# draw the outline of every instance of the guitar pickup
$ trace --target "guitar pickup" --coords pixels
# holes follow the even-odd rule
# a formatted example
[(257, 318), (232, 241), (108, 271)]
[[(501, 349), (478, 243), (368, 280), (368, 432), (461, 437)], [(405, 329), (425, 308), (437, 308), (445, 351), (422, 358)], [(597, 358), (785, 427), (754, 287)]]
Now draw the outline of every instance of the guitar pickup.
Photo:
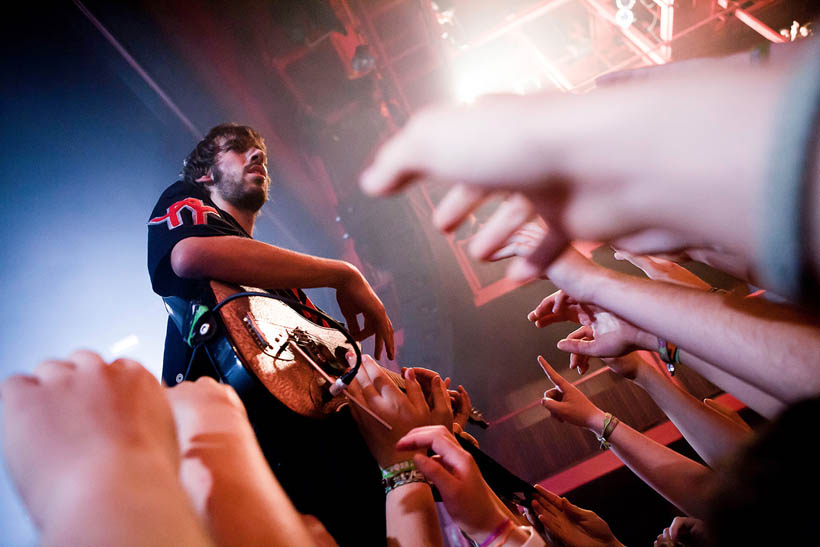
[(273, 329), (273, 344), (269, 341), (250, 313), (247, 313), (242, 321), (254, 341), (262, 351), (266, 352), (271, 349), (277, 358), (286, 348), (289, 338), (285, 329), (281, 328), (277, 328)]

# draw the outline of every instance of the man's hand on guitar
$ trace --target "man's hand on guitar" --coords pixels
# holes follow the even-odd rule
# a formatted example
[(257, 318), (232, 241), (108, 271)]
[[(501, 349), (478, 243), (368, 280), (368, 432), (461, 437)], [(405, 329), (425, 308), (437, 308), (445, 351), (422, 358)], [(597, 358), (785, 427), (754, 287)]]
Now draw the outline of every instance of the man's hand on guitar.
[[(386, 347), (388, 359), (394, 359), (394, 340), (392, 323), (386, 313), (384, 305), (365, 278), (354, 266), (350, 265), (349, 274), (343, 283), (336, 286), (336, 294), (338, 305), (346, 321), (347, 327), (354, 338), (358, 341), (365, 339), (371, 335), (375, 335), (375, 347), (374, 352), (376, 359), (380, 359), (383, 346)], [(359, 325), (358, 318), (359, 314), (363, 315), (364, 321), (363, 327)]]

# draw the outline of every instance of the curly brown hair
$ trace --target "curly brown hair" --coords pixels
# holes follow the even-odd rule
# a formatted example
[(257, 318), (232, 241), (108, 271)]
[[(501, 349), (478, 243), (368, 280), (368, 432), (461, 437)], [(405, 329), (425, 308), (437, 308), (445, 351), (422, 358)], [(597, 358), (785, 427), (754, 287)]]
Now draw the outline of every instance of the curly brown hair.
[(212, 128), (188, 155), (183, 164), (183, 170), (181, 174), (185, 181), (196, 184), (196, 179), (206, 175), (216, 161), (216, 157), (219, 152), (225, 150), (232, 150), (243, 151), (255, 145), (266, 154), (266, 146), (263, 138), (252, 127), (231, 123), (223, 123)]

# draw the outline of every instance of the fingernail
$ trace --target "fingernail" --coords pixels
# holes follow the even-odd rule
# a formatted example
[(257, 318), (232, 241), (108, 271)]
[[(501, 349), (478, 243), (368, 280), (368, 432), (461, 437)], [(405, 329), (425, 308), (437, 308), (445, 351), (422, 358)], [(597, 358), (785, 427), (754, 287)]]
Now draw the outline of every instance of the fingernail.
[(351, 352), (347, 352), (346, 356), (348, 363), (352, 366), (356, 364), (356, 357), (355, 353)]
[(582, 375), (582, 370), (580, 366), (578, 366), (577, 368), (576, 366), (576, 370), (579, 375)]

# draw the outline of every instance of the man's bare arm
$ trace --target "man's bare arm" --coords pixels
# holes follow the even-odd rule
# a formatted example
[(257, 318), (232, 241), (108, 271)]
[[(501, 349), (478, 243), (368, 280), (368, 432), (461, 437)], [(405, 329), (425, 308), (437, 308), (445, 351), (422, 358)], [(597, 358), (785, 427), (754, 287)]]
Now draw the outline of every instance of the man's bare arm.
[[(337, 290), (337, 300), (351, 332), (359, 341), (375, 333), (375, 356), (380, 358), (382, 345), (386, 346), (388, 357), (392, 359), (394, 355), (393, 329), (383, 304), (359, 270), (351, 264), (344, 261), (313, 256), (281, 248), (251, 239), (234, 236), (218, 236), (214, 237), (189, 237), (177, 243), (171, 251), (170, 262), (175, 274), (184, 278), (213, 279), (265, 288), (288, 287), (308, 288), (321, 287), (331, 287)], [(364, 315), (364, 324), (360, 327), (357, 318), (358, 313)]]
[(171, 265), (176, 275), (184, 278), (213, 279), (267, 288), (286, 287), (298, 287), (302, 288), (325, 287), (338, 288), (358, 273), (352, 265), (342, 261), (312, 256), (278, 247), (256, 240), (235, 236), (219, 236), (215, 237), (192, 237), (184, 239), (175, 245), (171, 253)]

